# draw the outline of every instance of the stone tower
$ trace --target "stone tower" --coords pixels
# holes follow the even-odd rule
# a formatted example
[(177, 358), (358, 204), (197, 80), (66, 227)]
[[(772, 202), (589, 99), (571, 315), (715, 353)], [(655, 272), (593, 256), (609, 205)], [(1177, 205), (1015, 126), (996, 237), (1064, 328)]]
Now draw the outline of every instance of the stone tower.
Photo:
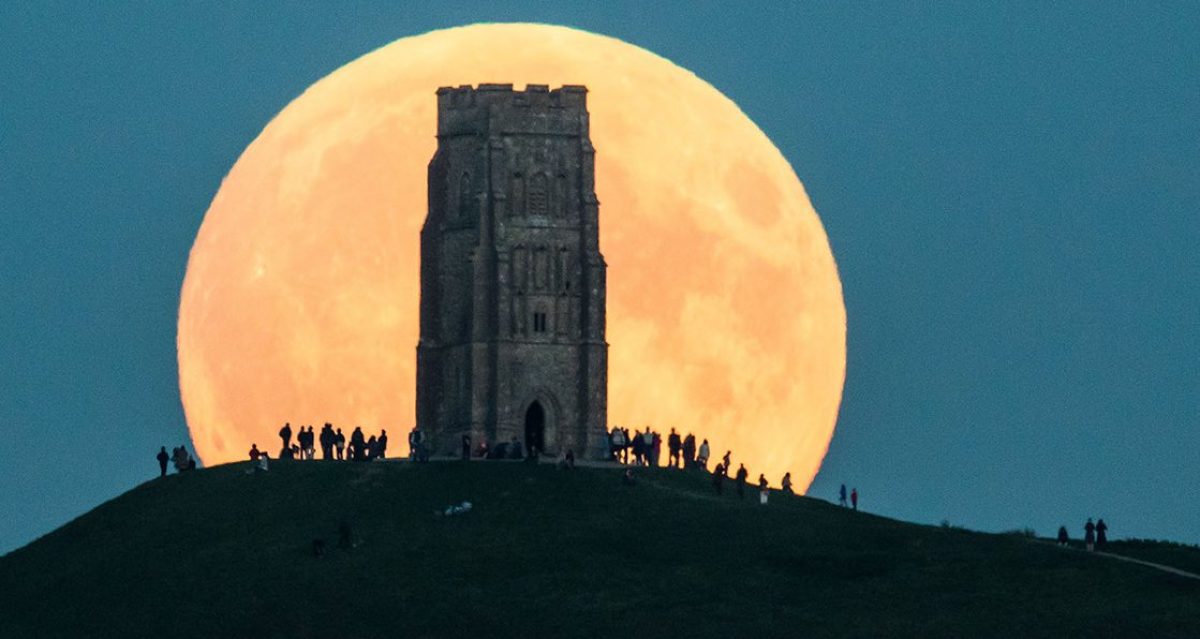
[(551, 91), (543, 84), (516, 91), (508, 83), (438, 89), (437, 149), (428, 169), (428, 214), (421, 232), (420, 335), (417, 351), (417, 424), (429, 435), (436, 453), (458, 452), (462, 433), (470, 434), (474, 446), (484, 438), (490, 445), (516, 438), (551, 455), (570, 448), (580, 457), (598, 458), (606, 451), (607, 347), (605, 336), (606, 266), (598, 244), (598, 204), (594, 189), (594, 149), (590, 141), (585, 86), (567, 86)]

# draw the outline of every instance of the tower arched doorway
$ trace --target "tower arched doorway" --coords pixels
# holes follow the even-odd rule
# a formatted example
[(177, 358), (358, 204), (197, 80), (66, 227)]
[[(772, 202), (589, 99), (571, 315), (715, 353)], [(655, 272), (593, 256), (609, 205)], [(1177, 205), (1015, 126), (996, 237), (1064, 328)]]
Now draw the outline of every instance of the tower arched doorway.
[(545, 436), (546, 416), (545, 411), (540, 402), (534, 400), (527, 410), (524, 422), (525, 444), (530, 453), (535, 450), (540, 451), (545, 451)]

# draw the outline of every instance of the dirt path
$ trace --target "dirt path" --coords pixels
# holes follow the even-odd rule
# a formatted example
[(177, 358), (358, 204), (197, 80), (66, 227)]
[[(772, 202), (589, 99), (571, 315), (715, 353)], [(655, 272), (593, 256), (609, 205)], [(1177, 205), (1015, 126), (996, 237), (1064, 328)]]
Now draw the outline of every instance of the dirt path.
[(1094, 551), (1092, 554), (1141, 565), (1145, 566), (1182, 577), (1200, 580), (1200, 574), (1193, 573), (1169, 566), (1106, 552)]

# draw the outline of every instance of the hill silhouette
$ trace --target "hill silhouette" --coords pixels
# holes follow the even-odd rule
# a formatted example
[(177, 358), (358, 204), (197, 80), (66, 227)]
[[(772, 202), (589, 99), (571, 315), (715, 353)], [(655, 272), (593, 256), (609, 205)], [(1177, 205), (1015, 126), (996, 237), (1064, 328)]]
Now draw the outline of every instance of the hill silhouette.
[[(732, 494), (717, 497), (704, 473), (639, 469), (635, 486), (625, 486), (617, 469), (561, 469), (521, 463), (393, 463), (275, 462), (266, 474), (249, 473), (249, 464), (232, 464), (149, 481), (0, 560), (0, 637), (400, 637), (473, 636), (872, 637), (1200, 637), (1200, 581), (1013, 536), (911, 524), (851, 511), (818, 500), (774, 494), (768, 507)], [(338, 548), (338, 525), (347, 520), (356, 547)], [(463, 515), (434, 514), (466, 499), (474, 506)], [(1172, 546), (1169, 556), (1195, 558), (1200, 550)], [(324, 558), (312, 556), (316, 537), (328, 543)]]

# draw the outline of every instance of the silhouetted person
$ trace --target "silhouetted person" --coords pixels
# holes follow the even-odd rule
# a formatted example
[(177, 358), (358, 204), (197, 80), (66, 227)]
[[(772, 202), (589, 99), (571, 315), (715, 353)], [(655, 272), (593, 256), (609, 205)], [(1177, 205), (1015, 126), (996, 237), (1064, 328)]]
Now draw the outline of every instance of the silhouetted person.
[(322, 460), (330, 460), (333, 456), (333, 449), (335, 438), (331, 423), (325, 423), (319, 437), (319, 441), (322, 453)]
[(698, 451), (697, 462), (700, 467), (707, 469), (707, 465), (710, 455), (710, 447), (707, 439), (704, 439)]
[(377, 440), (375, 436), (370, 436), (365, 445), (366, 453), (366, 460), (373, 460), (377, 455)]
[(684, 468), (690, 468), (694, 466), (696, 454), (696, 442), (694, 437), (692, 434), (688, 434), (683, 441), (682, 448), (683, 464)]
[(167, 468), (170, 458), (163, 445), (156, 457), (160, 467), (160, 477), (167, 475)]
[(858, 501), (858, 493), (856, 488), (851, 489), (850, 497), (851, 503), (853, 510), (857, 511)]
[(764, 474), (760, 474), (758, 480), (758, 484), (760, 495), (760, 504), (765, 505), (768, 503), (769, 485), (767, 480)]
[(781, 489), (784, 493), (789, 494), (793, 494), (792, 481), (790, 475), (790, 471), (783, 476), (781, 483)]
[(1087, 551), (1093, 551), (1095, 543), (1095, 533), (1096, 527), (1093, 523), (1091, 518), (1088, 518), (1084, 526), (1085, 532), (1085, 543)]
[(652, 436), (651, 452), (652, 458), (651, 465), (656, 467), (659, 466), (662, 443), (662, 439), (659, 433), (655, 432)]
[(291, 445), (292, 431), (290, 427), (290, 423), (286, 423), (279, 432), (282, 442), (282, 449), (289, 449)]
[(1064, 526), (1060, 526), (1057, 536), (1057, 542), (1059, 546), (1067, 546), (1070, 540), (1067, 528)]
[(461, 437), (461, 459), (464, 461), (469, 461), (471, 457), (471, 439), (469, 434), (464, 433)]
[(302, 450), (304, 454), (304, 458), (308, 460), (313, 460), (315, 451), (315, 434), (313, 430), (313, 426), (309, 425), (306, 432), (304, 434), (304, 439), (302, 443)]
[(410, 448), (410, 459), (413, 461), (422, 461), (422, 450), (424, 438), (423, 432), (415, 425), (408, 435), (408, 441)]
[(728, 471), (731, 464), (731, 451), (727, 451), (722, 458), (721, 466), (724, 470), (724, 474), (728, 477)]
[(714, 468), (712, 475), (713, 486), (717, 494), (719, 495), (723, 494), (723, 484), (726, 474), (726, 472), (720, 463)]
[(1096, 545), (1098, 549), (1103, 549), (1107, 543), (1107, 525), (1101, 517), (1096, 524)]
[(847, 507), (847, 491), (846, 486), (843, 482), (840, 487), (839, 494), (839, 505), (843, 507)]
[(257, 448), (256, 444), (252, 444), (252, 446), (249, 452), (249, 459), (253, 462), (257, 462), (261, 454)]
[(668, 439), (669, 461), (669, 466), (673, 467), (682, 467), (682, 462), (681, 456), (682, 454), (682, 441), (678, 433), (672, 427)]
[(386, 456), (386, 452), (388, 440), (386, 429), (381, 429), (381, 433), (377, 441), (378, 457), (383, 460)]
[(739, 498), (744, 498), (744, 488), (746, 480), (748, 477), (748, 471), (744, 468), (744, 464), (739, 464), (739, 468), (736, 474), (736, 488)]
[(355, 461), (365, 461), (365, 438), (360, 426), (356, 426), (350, 438), (350, 448), (351, 458)]
[(336, 456), (337, 460), (344, 460), (344, 451), (346, 444), (346, 438), (341, 429), (337, 428), (334, 439), (334, 443), (336, 450)]

